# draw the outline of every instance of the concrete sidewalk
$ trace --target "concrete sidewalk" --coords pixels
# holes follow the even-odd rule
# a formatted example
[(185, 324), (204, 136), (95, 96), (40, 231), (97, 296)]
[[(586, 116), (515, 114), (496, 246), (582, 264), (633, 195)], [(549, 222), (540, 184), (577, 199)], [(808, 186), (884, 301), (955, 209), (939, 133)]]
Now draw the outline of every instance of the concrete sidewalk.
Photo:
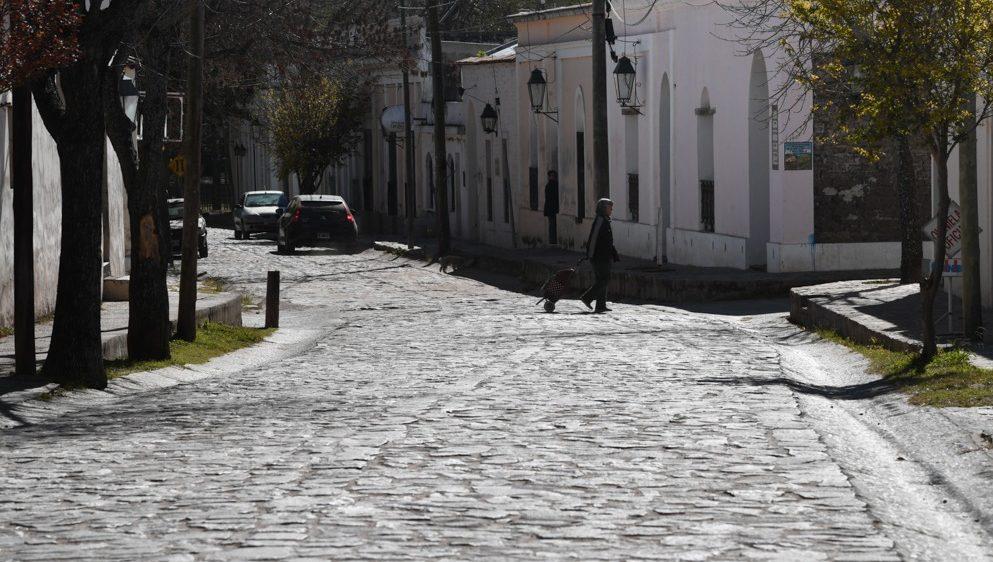
[[(127, 354), (128, 302), (103, 302), (101, 320), (104, 360), (110, 360), (125, 358)], [(220, 293), (201, 293), (197, 302), (197, 323), (215, 322), (238, 326), (242, 325), (242, 297), (240, 293), (224, 292)], [(0, 396), (8, 391), (4, 382), (14, 374), (14, 358), (15, 340), (14, 336), (0, 338)], [(46, 356), (51, 337), (52, 323), (46, 322), (35, 325), (35, 336), (38, 366), (41, 367)], [(170, 292), (170, 318), (175, 329), (178, 306), (178, 294)]]
[[(704, 268), (669, 264), (659, 265), (651, 261), (625, 257), (614, 268), (609, 289), (610, 299), (655, 301), (677, 303), (786, 297), (792, 288), (844, 280), (888, 278), (895, 274), (892, 270), (785, 273), (769, 273), (762, 271), (748, 271), (726, 268)], [(528, 283), (540, 286), (556, 271), (575, 266), (584, 254), (557, 248), (507, 249), (453, 239), (453, 254), (475, 259), (474, 266), (496, 272), (519, 276)], [(376, 249), (418, 259), (435, 255), (437, 246), (434, 240), (416, 240), (414, 250), (408, 250), (406, 243), (395, 237), (381, 237), (374, 245)], [(589, 265), (583, 264), (573, 278), (572, 289), (578, 291), (592, 285), (593, 275)]]
[[(894, 351), (917, 352), (922, 348), (921, 303), (920, 289), (917, 284), (899, 285), (897, 278), (888, 280), (839, 282), (792, 289), (790, 297), (790, 321), (809, 329), (830, 329), (853, 341), (866, 345), (878, 345)], [(939, 292), (935, 300), (936, 329), (939, 345), (948, 345), (964, 339), (962, 332), (961, 300), (954, 295), (951, 300), (951, 326), (948, 320), (948, 293)], [(970, 343), (969, 348), (977, 364), (993, 367), (993, 346), (988, 335), (982, 344)], [(993, 312), (984, 309), (984, 318), (993, 318)]]

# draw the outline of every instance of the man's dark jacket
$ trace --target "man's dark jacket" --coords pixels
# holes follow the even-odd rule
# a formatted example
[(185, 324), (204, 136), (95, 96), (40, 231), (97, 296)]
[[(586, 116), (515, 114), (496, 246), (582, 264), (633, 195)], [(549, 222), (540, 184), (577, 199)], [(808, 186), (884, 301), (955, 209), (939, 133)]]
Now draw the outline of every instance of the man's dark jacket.
[(553, 216), (559, 214), (559, 192), (557, 180), (549, 180), (545, 187), (544, 217)]
[(587, 256), (591, 262), (597, 263), (601, 263), (613, 261), (619, 261), (619, 256), (614, 246), (610, 219), (603, 215), (598, 215), (595, 219), (593, 224), (587, 246)]

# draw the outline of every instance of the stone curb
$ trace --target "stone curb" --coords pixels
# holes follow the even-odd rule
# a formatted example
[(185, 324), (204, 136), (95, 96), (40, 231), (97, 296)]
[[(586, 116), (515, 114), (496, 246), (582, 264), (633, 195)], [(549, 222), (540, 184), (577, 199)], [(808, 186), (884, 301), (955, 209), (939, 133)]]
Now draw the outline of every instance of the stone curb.
[(894, 325), (873, 316), (865, 314), (844, 305), (832, 306), (839, 296), (832, 289), (837, 287), (836, 282), (814, 286), (795, 288), (790, 291), (790, 321), (809, 330), (824, 329), (832, 330), (844, 337), (862, 345), (877, 345), (892, 351), (916, 353), (920, 351), (922, 346), (921, 342), (895, 332), (898, 328)]
[[(795, 278), (777, 279), (701, 279), (671, 278), (643, 275), (635, 271), (613, 271), (608, 291), (610, 295), (624, 299), (672, 303), (686, 303), (775, 298), (788, 297), (791, 289), (804, 283)], [(490, 272), (517, 276), (526, 282), (539, 286), (545, 283), (554, 273), (568, 266), (562, 265), (553, 266), (538, 260), (528, 259), (516, 259), (469, 251), (459, 254), (476, 261), (475, 265)], [(373, 244), (374, 249), (412, 259), (423, 260), (427, 257), (424, 249), (419, 247), (409, 250), (405, 244), (378, 241)], [(592, 270), (586, 265), (580, 267), (572, 278), (571, 289), (577, 293), (593, 284), (594, 278)]]
[(126, 397), (166, 388), (215, 376), (228, 375), (274, 362), (296, 354), (312, 346), (323, 334), (318, 330), (280, 329), (258, 344), (213, 359), (204, 364), (168, 367), (153, 371), (137, 372), (111, 380), (104, 390), (81, 389), (72, 391), (51, 400), (40, 400), (41, 395), (59, 386), (53, 383), (46, 386), (3, 396), (3, 408), (0, 414), (0, 431), (38, 423), (69, 413), (97, 405), (110, 403)]
[[(227, 292), (214, 294), (200, 298), (197, 303), (196, 316), (197, 325), (201, 326), (208, 322), (220, 323), (235, 326), (242, 326), (242, 293), (233, 293)], [(108, 336), (104, 336), (102, 344), (103, 348), (103, 356), (106, 361), (127, 358), (127, 329), (123, 328)], [(175, 331), (177, 322), (174, 318), (170, 320), (173, 332)]]

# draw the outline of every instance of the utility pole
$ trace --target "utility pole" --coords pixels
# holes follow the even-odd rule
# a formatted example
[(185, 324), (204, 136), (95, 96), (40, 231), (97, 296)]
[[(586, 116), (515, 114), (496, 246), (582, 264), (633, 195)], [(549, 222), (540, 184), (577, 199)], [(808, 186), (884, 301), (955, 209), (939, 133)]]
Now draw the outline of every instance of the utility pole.
[(605, 20), (606, 15), (605, 6), (606, 0), (593, 0), (592, 23), (593, 119), (593, 154), (594, 176), (594, 192), (597, 198), (608, 198), (610, 193), (609, 182), (609, 160), (607, 122), (607, 92)]
[(197, 328), (196, 320), (198, 237), (200, 212), (199, 193), (201, 174), (201, 134), (203, 90), (204, 20), (204, 9), (202, 0), (190, 0), (190, 29), (191, 55), (188, 68), (186, 117), (184, 125), (186, 134), (184, 151), (187, 162), (184, 190), (184, 217), (182, 239), (182, 253), (179, 306), (177, 328), (177, 337), (187, 341), (195, 341)]
[(411, 60), (406, 23), (406, 8), (404, 0), (400, 0), (400, 7), (401, 27), (404, 44), (404, 60), (401, 67), (402, 71), (404, 106), (405, 148), (405, 163), (406, 175), (405, 188), (405, 207), (407, 222), (407, 241), (408, 249), (412, 249), (414, 245), (414, 225), (416, 213), (416, 190), (414, 152), (414, 137), (412, 131), (409, 73), (408, 64)]
[(428, 30), (431, 36), (431, 45), (432, 55), (431, 60), (433, 92), (434, 128), (434, 138), (435, 152), (434, 163), (435, 171), (434, 175), (438, 218), (438, 256), (443, 256), (448, 254), (450, 250), (450, 238), (446, 182), (447, 168), (447, 159), (445, 143), (445, 116), (444, 79), (443, 75), (444, 65), (442, 53), (437, 7), (432, 0), (426, 0), (428, 4)]
[(32, 378), (36, 373), (34, 278), (33, 223), (32, 114), (31, 90), (27, 87), (18, 85), (13, 91), (11, 152), (12, 156), (11, 185), (13, 192), (14, 256), (15, 338), (15, 373), (19, 376)]
[(969, 339), (982, 341), (982, 314), (978, 201), (977, 162), (976, 101), (975, 94), (969, 94), (966, 103), (966, 110), (969, 116), (966, 126), (971, 128), (966, 138), (959, 146), (960, 202), (962, 213), (962, 230), (961, 255), (963, 262), (963, 291), (962, 295), (964, 335)]

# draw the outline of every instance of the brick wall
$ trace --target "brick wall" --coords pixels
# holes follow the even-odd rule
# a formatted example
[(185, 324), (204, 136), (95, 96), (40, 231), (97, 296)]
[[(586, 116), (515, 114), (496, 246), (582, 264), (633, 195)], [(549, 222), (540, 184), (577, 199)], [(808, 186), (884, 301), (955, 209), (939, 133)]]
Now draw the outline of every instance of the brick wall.
[[(895, 242), (901, 240), (900, 231), (899, 206), (896, 183), (897, 171), (896, 142), (885, 142), (884, 150), (887, 155), (877, 162), (870, 162), (847, 147), (819, 140), (814, 145), (814, 227), (816, 243)], [(927, 149), (918, 147), (914, 149), (918, 204), (921, 219), (926, 221), (930, 214), (930, 157)], [(815, 138), (822, 138), (826, 132), (822, 123), (815, 127)]]

